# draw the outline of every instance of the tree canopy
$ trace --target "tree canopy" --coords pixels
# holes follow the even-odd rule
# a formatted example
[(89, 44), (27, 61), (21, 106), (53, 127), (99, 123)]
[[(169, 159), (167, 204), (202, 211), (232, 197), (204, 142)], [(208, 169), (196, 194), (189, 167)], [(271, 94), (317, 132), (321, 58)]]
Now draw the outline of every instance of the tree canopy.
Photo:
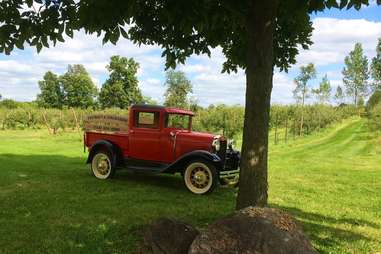
[(328, 79), (327, 74), (326, 74), (320, 83), (318, 88), (312, 89), (312, 93), (317, 97), (318, 101), (322, 104), (328, 102), (331, 95), (331, 90), (332, 90), (330, 82)]
[(69, 107), (87, 108), (94, 105), (94, 100), (97, 93), (97, 89), (83, 65), (75, 64), (77, 65), (69, 65), (67, 72), (60, 77), (60, 82), (62, 82), (62, 86), (64, 93), (64, 104)]
[(46, 72), (42, 80), (38, 82), (39, 87), (41, 91), (41, 93), (37, 95), (37, 102), (39, 106), (43, 107), (62, 108), (63, 104), (64, 96), (64, 92), (61, 86), (59, 78), (57, 75), (50, 71), (49, 71), (47, 72)]
[(367, 109), (368, 111), (374, 108), (377, 104), (381, 104), (381, 92), (380, 90), (376, 90), (370, 97), (368, 101), (367, 102)]
[(341, 86), (339, 86), (341, 85), (337, 86), (336, 91), (334, 97), (334, 98), (338, 104), (339, 104), (343, 103), (344, 97), (345, 99), (344, 93)]
[(294, 82), (296, 86), (294, 90), (293, 91), (294, 97), (297, 101), (302, 103), (302, 105), (304, 105), (305, 99), (308, 98), (310, 90), (309, 85), (308, 87), (308, 82), (316, 77), (316, 70), (314, 64), (310, 63), (308, 65), (300, 67), (300, 72), (298, 76), (294, 79)]
[(373, 81), (372, 86), (372, 90), (374, 91), (378, 90), (381, 91), (381, 38), (379, 38), (377, 47), (376, 48), (376, 56), (372, 59), (371, 66), (371, 73)]
[[(247, 37), (243, 35), (247, 33), (246, 18), (253, 4), (252, 1), (217, 0), (209, 1), (202, 0), (188, 1), (159, 0), (145, 1), (131, 0), (127, 1), (109, 0), (83, 0), (79, 1), (71, 0), (6, 0), (0, 2), (0, 52), (10, 53), (15, 47), (22, 48), (27, 44), (36, 47), (38, 51), (55, 43), (64, 41), (63, 34), (73, 37), (74, 31), (82, 29), (89, 33), (96, 33), (103, 36), (103, 41), (116, 43), (121, 36), (129, 39), (138, 44), (157, 44), (163, 47), (163, 54), (166, 58), (167, 67), (175, 67), (176, 62), (184, 63), (185, 59), (193, 54), (210, 54), (210, 48), (220, 46), (227, 59), (223, 67), (225, 71), (235, 71), (239, 67), (246, 68)], [(368, 0), (344, 0), (339, 3), (334, 0), (320, 0), (306, 1), (291, 0), (287, 1), (279, 1), (276, 16), (274, 48), (274, 64), (281, 69), (286, 69), (295, 62), (295, 57), (298, 52), (298, 46), (306, 48), (313, 43), (310, 39), (312, 31), (312, 25), (309, 13), (323, 10), (327, 8), (353, 8), (360, 9), (363, 4), (368, 4)]]
[(166, 72), (166, 80), (165, 85), (167, 89), (164, 95), (165, 97), (165, 105), (168, 106), (184, 108), (190, 108), (190, 101), (188, 96), (192, 91), (192, 85), (189, 79), (186, 77), (184, 72), (178, 71), (170, 70)]
[(369, 76), (368, 61), (367, 57), (364, 55), (361, 43), (356, 43), (354, 49), (350, 52), (348, 56), (346, 56), (344, 61), (345, 65), (342, 72), (344, 77), (343, 76), (343, 81), (346, 87), (346, 93), (353, 98), (354, 104), (357, 105), (359, 101), (359, 99), (364, 97), (368, 90), (368, 82)]
[(102, 87), (99, 96), (99, 101), (102, 107), (111, 107), (128, 108), (132, 104), (141, 103), (143, 99), (141, 92), (138, 86), (137, 72), (139, 67), (139, 65), (133, 58), (129, 58), (117, 56), (112, 56), (110, 62), (110, 63), (107, 67), (110, 73), (109, 77), (105, 82)]

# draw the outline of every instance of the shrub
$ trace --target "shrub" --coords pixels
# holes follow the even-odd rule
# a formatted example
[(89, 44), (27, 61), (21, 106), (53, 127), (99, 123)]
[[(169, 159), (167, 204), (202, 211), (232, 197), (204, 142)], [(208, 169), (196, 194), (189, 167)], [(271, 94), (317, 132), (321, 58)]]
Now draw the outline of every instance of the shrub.
[(377, 104), (369, 111), (368, 115), (369, 121), (369, 123), (368, 121), (370, 129), (374, 131), (381, 130), (381, 102)]

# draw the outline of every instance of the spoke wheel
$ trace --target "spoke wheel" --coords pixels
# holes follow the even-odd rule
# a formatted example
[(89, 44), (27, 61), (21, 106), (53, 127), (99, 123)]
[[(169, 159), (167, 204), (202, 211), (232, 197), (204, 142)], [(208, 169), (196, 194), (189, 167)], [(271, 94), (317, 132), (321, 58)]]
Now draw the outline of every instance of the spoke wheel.
[(112, 165), (109, 157), (107, 154), (100, 152), (93, 157), (91, 165), (92, 170), (95, 177), (99, 179), (105, 179), (109, 178), (112, 172)]
[(205, 163), (201, 162), (192, 162), (186, 167), (184, 174), (184, 181), (187, 188), (192, 192), (196, 194), (204, 194), (210, 191), (214, 187), (215, 175), (215, 169), (209, 165)]

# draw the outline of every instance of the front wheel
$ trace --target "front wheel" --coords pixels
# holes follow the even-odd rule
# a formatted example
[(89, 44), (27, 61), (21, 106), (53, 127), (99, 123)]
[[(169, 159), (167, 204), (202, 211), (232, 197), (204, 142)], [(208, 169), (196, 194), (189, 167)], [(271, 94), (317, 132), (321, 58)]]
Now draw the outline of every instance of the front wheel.
[(215, 187), (217, 183), (218, 179), (216, 168), (212, 164), (205, 161), (193, 161), (188, 164), (184, 172), (183, 179), (184, 177), (184, 182), (189, 191), (195, 194), (205, 194), (212, 191)]
[(101, 179), (108, 179), (113, 177), (115, 173), (115, 168), (112, 163), (112, 158), (107, 152), (103, 151), (98, 151), (93, 157), (91, 163), (91, 168), (93, 173), (96, 178)]

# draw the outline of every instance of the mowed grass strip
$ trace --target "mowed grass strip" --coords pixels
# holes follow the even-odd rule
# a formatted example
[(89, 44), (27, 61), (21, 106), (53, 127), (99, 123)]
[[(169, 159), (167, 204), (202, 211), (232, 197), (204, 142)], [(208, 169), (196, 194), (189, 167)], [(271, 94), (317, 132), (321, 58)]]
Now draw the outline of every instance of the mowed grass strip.
[[(147, 223), (161, 216), (176, 217), (202, 228), (217, 219), (234, 211), (236, 190), (228, 188), (219, 188), (211, 195), (197, 196), (189, 193), (184, 187), (180, 176), (162, 175), (151, 176), (134, 174), (120, 171), (114, 180), (102, 181), (94, 178), (85, 162), (81, 138), (78, 133), (68, 133), (52, 136), (45, 131), (20, 130), (16, 131), (0, 131), (0, 253), (133, 253), (141, 237), (141, 231)], [(286, 210), (300, 220), (315, 247), (322, 253), (376, 253), (381, 251), (381, 138), (367, 131), (365, 120), (352, 119), (320, 133), (275, 146), (271, 144), (269, 179), (270, 205)]]

